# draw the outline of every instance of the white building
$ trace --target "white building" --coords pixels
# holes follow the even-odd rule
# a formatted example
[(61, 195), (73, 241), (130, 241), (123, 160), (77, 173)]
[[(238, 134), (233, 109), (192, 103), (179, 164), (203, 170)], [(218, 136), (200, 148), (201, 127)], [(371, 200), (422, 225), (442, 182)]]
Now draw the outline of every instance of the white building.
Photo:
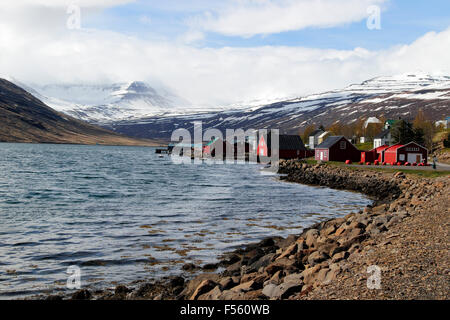
[(392, 143), (392, 139), (390, 129), (387, 129), (383, 131), (378, 135), (374, 138), (374, 148), (377, 148), (384, 145), (391, 145)]
[(449, 129), (450, 116), (449, 118), (448, 116), (445, 120), (441, 120), (436, 122), (435, 124), (437, 127), (441, 125), (443, 125), (445, 129)]
[(311, 149), (315, 149), (315, 147), (319, 144), (319, 136), (324, 133), (324, 131), (320, 129), (313, 131), (309, 136), (308, 147)]
[(369, 124), (375, 124), (382, 123), (378, 118), (374, 117), (370, 117), (365, 121), (364, 126), (364, 128), (367, 128)]
[(318, 144), (320, 144), (326, 140), (331, 134), (330, 132), (326, 131), (324, 132), (323, 133), (319, 135), (318, 140)]

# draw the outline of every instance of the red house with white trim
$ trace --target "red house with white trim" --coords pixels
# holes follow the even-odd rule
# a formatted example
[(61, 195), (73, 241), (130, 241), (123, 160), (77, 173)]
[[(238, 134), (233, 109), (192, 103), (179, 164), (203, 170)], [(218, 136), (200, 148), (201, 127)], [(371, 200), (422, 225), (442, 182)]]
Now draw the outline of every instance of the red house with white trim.
[(359, 161), (361, 157), (361, 151), (356, 148), (352, 143), (343, 136), (329, 136), (325, 141), (315, 148), (315, 160), (320, 161), (337, 161), (344, 162), (348, 160), (355, 161)]
[(387, 163), (394, 164), (399, 162), (404, 163), (408, 162), (409, 164), (418, 163), (416, 164), (422, 163), (427, 164), (428, 150), (422, 146), (414, 142), (411, 142), (405, 145), (398, 144), (390, 147), (384, 151), (384, 157), (383, 161)]

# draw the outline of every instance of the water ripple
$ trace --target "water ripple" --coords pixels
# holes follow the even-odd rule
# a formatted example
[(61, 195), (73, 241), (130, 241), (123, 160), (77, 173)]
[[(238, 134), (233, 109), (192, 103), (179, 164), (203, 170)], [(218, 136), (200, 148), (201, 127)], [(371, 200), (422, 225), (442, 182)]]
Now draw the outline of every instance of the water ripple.
[(122, 283), (180, 273), (180, 264), (191, 262), (197, 264), (213, 262), (222, 253), (270, 235), (286, 236), (318, 221), (342, 215), (371, 202), (359, 194), (280, 182), (272, 176), (263, 176), (258, 165), (176, 165), (167, 158), (159, 159), (152, 148), (56, 145), (12, 144), (0, 144), (0, 297), (18, 297), (38, 293), (65, 290), (67, 266), (76, 265), (82, 268), (82, 282), (90, 286), (108, 286), (117, 282)]

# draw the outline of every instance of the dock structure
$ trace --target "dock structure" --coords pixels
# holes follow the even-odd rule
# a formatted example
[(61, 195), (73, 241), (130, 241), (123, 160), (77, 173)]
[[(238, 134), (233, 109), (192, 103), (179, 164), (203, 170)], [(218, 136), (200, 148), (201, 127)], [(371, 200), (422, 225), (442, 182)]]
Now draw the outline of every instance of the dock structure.
[(155, 152), (157, 154), (168, 154), (170, 153), (169, 148), (157, 148)]

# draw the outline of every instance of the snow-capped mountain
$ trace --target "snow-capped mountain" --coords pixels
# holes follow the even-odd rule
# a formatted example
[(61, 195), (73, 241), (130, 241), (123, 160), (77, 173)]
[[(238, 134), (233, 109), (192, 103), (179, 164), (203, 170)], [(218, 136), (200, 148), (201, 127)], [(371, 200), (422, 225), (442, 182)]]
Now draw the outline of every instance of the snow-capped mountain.
[(343, 89), (330, 91), (298, 98), (282, 99), (264, 99), (216, 107), (195, 107), (163, 87), (157, 89), (143, 82), (135, 82), (106, 85), (25, 85), (17, 81), (14, 82), (53, 108), (80, 119), (97, 123), (121, 133), (142, 138), (168, 139), (174, 130), (180, 128), (192, 129), (192, 121), (202, 121), (205, 128), (231, 129), (268, 128), (277, 128), (286, 133), (296, 133), (311, 124), (328, 126), (335, 122), (348, 124), (362, 118), (384, 116), (388, 118), (413, 118), (419, 109), (423, 109), (432, 120), (441, 120), (450, 113), (450, 76), (432, 76), (420, 73), (379, 77), (365, 81), (360, 84), (353, 84)]
[(388, 118), (403, 118), (412, 119), (419, 109), (423, 109), (432, 120), (439, 120), (449, 115), (450, 111), (450, 76), (432, 76), (424, 74), (406, 74), (395, 76), (374, 78), (359, 84), (354, 84), (342, 89), (268, 104), (234, 105), (232, 110), (163, 117), (157, 116), (144, 118), (136, 121), (123, 121), (112, 123), (109, 128), (125, 134), (140, 137), (169, 139), (174, 130), (180, 128), (192, 129), (194, 121), (202, 121), (204, 128), (217, 128), (221, 130), (241, 128), (246, 129), (277, 128), (286, 133), (295, 133), (311, 124), (328, 126), (335, 122), (349, 124), (359, 119), (383, 115)]
[[(22, 87), (40, 99), (55, 110), (65, 113), (82, 120), (99, 123), (130, 119), (137, 119), (143, 117), (182, 114), (191, 109), (191, 104), (165, 88), (160, 88), (156, 89), (144, 82), (138, 81), (123, 83), (103, 85), (70, 84), (62, 85), (58, 84), (40, 85), (31, 85), (25, 84), (15, 81), (16, 84)], [(194, 109), (193, 112), (198, 111)]]

